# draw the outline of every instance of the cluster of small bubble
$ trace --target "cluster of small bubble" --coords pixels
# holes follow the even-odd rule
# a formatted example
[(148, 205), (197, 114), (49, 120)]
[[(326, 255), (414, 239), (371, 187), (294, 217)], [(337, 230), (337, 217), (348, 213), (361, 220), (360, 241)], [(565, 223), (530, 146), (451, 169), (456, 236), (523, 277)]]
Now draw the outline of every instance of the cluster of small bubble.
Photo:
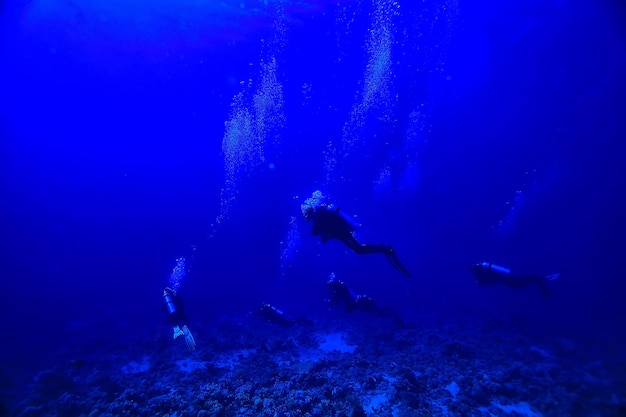
[(425, 30), (430, 38), (439, 40), (429, 45), (430, 62), (428, 64), (432, 71), (442, 73), (446, 73), (446, 46), (450, 43), (457, 24), (459, 9), (458, 0), (443, 0), (435, 4), (434, 9), (435, 16)]
[(400, 184), (400, 188), (405, 192), (411, 193), (415, 191), (418, 183), (419, 167), (419, 153), (427, 145), (431, 130), (428, 113), (425, 109), (425, 104), (422, 103), (414, 110), (409, 115), (409, 121), (406, 132), (403, 139), (402, 151), (405, 156), (402, 176)]
[(280, 268), (284, 275), (286, 269), (293, 258), (295, 254), (300, 243), (300, 234), (298, 228), (298, 222), (295, 216), (291, 216), (289, 221), (289, 225), (286, 236), (284, 240), (280, 242), (281, 246)]
[[(365, 70), (363, 85), (359, 101), (353, 106), (348, 120), (343, 128), (343, 152), (349, 154), (356, 146), (368, 114), (374, 108), (384, 111), (391, 111), (391, 101), (390, 84), (393, 76), (392, 69), (393, 23), (393, 18), (399, 14), (399, 7), (396, 1), (382, 0), (372, 0), (374, 9), (367, 47), (368, 59)], [(384, 119), (384, 114), (379, 117)]]
[(380, 26), (371, 32), (370, 45), (370, 56), (366, 67), (365, 82), (365, 88), (363, 92), (362, 105), (366, 111), (371, 108), (376, 104), (383, 104), (389, 100), (389, 85), (391, 74), (391, 68), (392, 60), (391, 55), (392, 35), (388, 26)]
[(338, 51), (339, 55), (337, 59), (339, 63), (344, 57), (349, 48), (343, 47), (342, 44), (346, 38), (350, 36), (352, 28), (357, 21), (358, 13), (355, 11), (362, 6), (355, 2), (351, 5), (344, 5), (336, 10), (337, 15), (336, 20), (337, 25), (336, 36), (337, 43), (340, 47)]
[(389, 164), (385, 164), (380, 170), (377, 178), (373, 181), (374, 191), (375, 195), (379, 197), (387, 196), (391, 190), (392, 176), (391, 169)]
[(267, 138), (271, 133), (275, 134), (271, 142), (271, 146), (277, 146), (279, 142), (278, 132), (284, 123), (284, 102), (282, 85), (278, 82), (276, 74), (277, 60), (273, 57), (266, 62), (262, 61), (261, 66), (260, 83), (251, 100), (252, 106), (248, 105), (246, 90), (252, 86), (252, 82), (233, 98), (230, 118), (225, 124), (225, 131), (222, 143), (225, 171), (225, 183), (221, 195), (221, 212), (217, 219), (218, 224), (225, 219), (235, 199), (239, 183), (242, 177), (251, 173), (266, 161), (265, 155)]
[[(252, 174), (254, 170), (266, 162), (266, 152), (273, 150), (267, 147), (267, 141), (275, 148), (279, 143), (279, 132), (285, 122), (284, 109), (283, 88), (277, 77), (277, 66), (276, 53), (284, 46), (286, 26), (285, 6), (282, 0), (274, 1), (275, 11), (274, 34), (269, 42), (262, 40), (264, 48), (270, 48), (266, 54), (269, 58), (261, 60), (258, 84), (252, 78), (242, 84), (242, 91), (235, 95), (231, 104), (231, 112), (228, 120), (225, 124), (225, 130), (222, 142), (225, 174), (225, 183), (220, 194), (220, 212), (216, 219), (217, 225), (228, 218), (228, 214), (237, 196), (240, 182), (244, 177)], [(275, 166), (272, 162), (270, 168)]]
[(516, 190), (514, 195), (513, 202), (507, 201), (504, 205), (507, 207), (507, 211), (505, 217), (497, 222), (495, 228), (498, 233), (504, 236), (507, 236), (511, 233), (519, 215), (520, 207), (523, 206), (525, 197), (524, 196), (524, 192), (521, 190)]
[(230, 118), (225, 124), (225, 133), (222, 142), (222, 149), (224, 161), (225, 177), (225, 184), (221, 191), (221, 211), (216, 221), (219, 223), (225, 218), (234, 200), (236, 193), (238, 178), (251, 167), (253, 161), (259, 158), (263, 159), (262, 149), (257, 146), (256, 141), (255, 124), (251, 112), (242, 104), (244, 99), (243, 93), (239, 93), (233, 99), (231, 114)]
[(425, 110), (426, 106), (423, 102), (414, 110), (409, 115), (409, 121), (406, 134), (404, 139), (403, 150), (412, 154), (416, 154), (419, 147), (423, 145), (426, 142), (431, 131), (431, 125), (429, 121), (428, 112)]
[(326, 147), (323, 152), (324, 164), (324, 170), (325, 176), (324, 181), (324, 185), (327, 186), (331, 184), (335, 177), (335, 173), (337, 165), (337, 149), (333, 142), (329, 141)]
[(394, 29), (393, 22), (393, 18), (399, 14), (399, 7), (396, 1), (380, 0), (372, 0), (375, 8), (370, 36), (368, 43), (368, 53), (369, 57), (365, 73), (365, 83), (362, 102), (367, 111), (375, 105), (384, 108), (388, 103), (390, 99), (389, 85), (391, 81), (392, 73), (392, 59), (393, 33)]
[(268, 61), (261, 61), (261, 82), (258, 90), (254, 95), (253, 99), (259, 146), (264, 146), (269, 134), (274, 133), (271, 143), (274, 146), (279, 145), (279, 139), (278, 130), (283, 127), (285, 121), (284, 108), (283, 88), (277, 78), (277, 64), (276, 59), (273, 55)]
[(517, 224), (520, 213), (528, 203), (528, 198), (536, 198), (543, 184), (537, 179), (537, 171), (533, 169), (525, 172), (524, 175), (525, 178), (522, 186), (515, 190), (512, 200), (506, 201), (504, 205), (507, 207), (505, 217), (498, 221), (494, 228), (501, 235), (505, 237), (512, 233), (515, 226)]
[(175, 295), (177, 293), (183, 279), (184, 279), (186, 272), (186, 261), (184, 257), (176, 258), (176, 264), (171, 273), (169, 280), (169, 286), (173, 291)]
[(240, 174), (241, 170), (246, 170), (257, 159), (263, 159), (263, 148), (258, 146), (254, 119), (252, 113), (243, 105), (244, 97), (244, 93), (239, 93), (233, 98), (232, 109), (230, 119), (225, 124), (225, 132), (222, 143), (222, 151), (224, 156), (224, 160), (227, 180), (231, 180), (235, 178)]
[(306, 199), (301, 205), (301, 211), (304, 216), (307, 212), (312, 209), (314, 210), (320, 207), (324, 201), (325, 197), (320, 190), (317, 190), (312, 193), (312, 196)]

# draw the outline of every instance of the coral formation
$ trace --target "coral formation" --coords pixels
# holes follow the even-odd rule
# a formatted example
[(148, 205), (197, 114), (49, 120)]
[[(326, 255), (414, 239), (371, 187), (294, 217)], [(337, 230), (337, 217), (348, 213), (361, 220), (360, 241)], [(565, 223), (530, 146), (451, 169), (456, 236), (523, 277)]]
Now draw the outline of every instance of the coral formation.
[[(392, 330), (379, 321), (342, 323), (318, 320), (313, 330), (299, 327), (283, 329), (264, 323), (242, 323), (245, 319), (231, 318), (199, 327), (203, 348), (192, 354), (175, 342), (150, 347), (149, 338), (137, 340), (130, 351), (92, 352), (82, 367), (62, 367), (40, 371), (30, 386), (23, 388), (15, 416), (110, 416), (125, 415), (148, 416), (284, 416), (507, 416), (622, 415), (625, 408), (626, 389), (620, 381), (620, 370), (578, 354), (571, 347), (574, 342), (537, 336), (533, 338), (500, 330), (486, 332), (442, 326), (421, 319), (420, 325)], [(517, 340), (517, 344), (493, 343), (508, 338)]]

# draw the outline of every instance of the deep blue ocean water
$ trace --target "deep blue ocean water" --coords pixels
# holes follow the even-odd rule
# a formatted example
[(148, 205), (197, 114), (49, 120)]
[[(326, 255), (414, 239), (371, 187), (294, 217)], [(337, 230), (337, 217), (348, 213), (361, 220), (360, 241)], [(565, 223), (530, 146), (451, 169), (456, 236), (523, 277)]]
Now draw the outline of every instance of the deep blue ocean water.
[[(258, 349), (271, 343), (339, 329), (347, 341), (364, 328), (385, 330), (393, 326), (388, 320), (329, 309), (326, 281), (332, 273), (380, 305), (393, 307), (413, 331), (424, 331), (455, 345), (480, 332), (473, 350), (487, 355), (496, 348), (506, 363), (507, 348), (531, 352), (523, 366), (560, 356), (546, 347), (552, 339), (581, 355), (570, 365), (590, 377), (571, 384), (596, 387), (549, 402), (534, 394), (523, 377), (507, 380), (519, 388), (508, 403), (504, 392), (490, 392), (486, 401), (463, 391), (445, 406), (416, 406), (404, 394), (380, 401), (376, 412), (355, 387), (345, 404), (362, 403), (365, 415), (623, 415), (626, 412), (626, 21), (623, 6), (613, 1), (572, 0), (495, 2), (497, 1), (410, 0), (116, 1), (32, 0), (0, 2), (0, 204), (2, 225), (0, 415), (361, 415), (358, 404), (349, 414), (323, 403), (235, 406), (234, 396), (212, 410), (177, 399), (181, 409), (150, 402), (156, 395), (144, 395), (132, 379), (149, 371), (126, 372), (129, 363), (159, 357), (159, 376), (173, 375), (166, 384), (196, 399), (201, 386), (226, 384), (223, 375), (189, 372), (184, 384), (167, 363), (169, 356), (214, 362), (218, 351)], [(355, 255), (336, 239), (323, 244), (301, 214), (301, 204), (317, 189), (360, 224), (355, 237), (364, 242), (391, 244), (412, 277), (396, 272), (382, 255)], [(561, 274), (546, 299), (536, 287), (477, 286), (469, 265), (487, 260), (522, 274)], [(162, 290), (170, 284), (177, 258), (186, 258), (179, 289), (198, 350), (190, 354), (181, 339), (173, 340), (163, 309)], [(274, 334), (274, 328), (251, 314), (261, 303), (272, 303), (291, 317), (306, 317), (315, 322), (315, 330), (300, 327)], [(374, 341), (383, 350), (361, 353), (368, 364), (372, 357), (401, 354), (412, 344), (428, 352), (429, 341)], [(89, 391), (102, 383), (94, 383), (92, 371), (109, 372), (116, 385), (101, 399)], [(120, 406), (130, 385), (139, 393), (131, 410)], [(311, 387), (299, 380), (291, 389), (317, 398)], [(542, 380), (546, 387), (567, 391), (555, 376)], [(241, 371), (238, 377), (254, 386), (256, 372)], [(386, 394), (404, 392), (398, 385), (380, 388)], [(512, 411), (498, 404), (530, 404)], [(46, 374), (58, 390), (43, 387)]]

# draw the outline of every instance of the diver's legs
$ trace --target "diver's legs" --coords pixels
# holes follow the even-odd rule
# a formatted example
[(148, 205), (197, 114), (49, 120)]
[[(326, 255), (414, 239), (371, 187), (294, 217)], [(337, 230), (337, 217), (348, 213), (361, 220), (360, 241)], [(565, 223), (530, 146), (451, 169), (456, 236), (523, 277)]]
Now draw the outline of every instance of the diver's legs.
[(386, 252), (385, 253), (387, 257), (387, 258), (393, 266), (408, 277), (410, 277), (410, 273), (408, 271), (400, 261), (395, 251), (392, 246), (387, 246)]
[(547, 284), (548, 279), (545, 277), (537, 275), (526, 275), (522, 276), (515, 276), (508, 280), (502, 283), (513, 288), (521, 289), (536, 284), (544, 297), (550, 298), (552, 294)]
[(552, 297), (552, 293), (547, 284), (546, 285), (546, 281), (542, 279), (543, 280), (537, 281), (537, 283), (538, 287), (542, 294), (545, 298), (550, 298)]
[(520, 289), (525, 288), (533, 284), (538, 283), (543, 281), (543, 277), (539, 276), (529, 275), (523, 276), (510, 276), (506, 281), (502, 281), (502, 283), (510, 287)]
[(295, 325), (296, 323), (305, 326), (309, 326), (314, 324), (314, 322), (308, 319), (304, 318), (297, 318), (294, 322)]
[(362, 244), (356, 240), (356, 238), (351, 234), (347, 235), (339, 238), (346, 246), (356, 253), (359, 254), (385, 253), (386, 249), (385, 245)]
[(539, 288), (542, 293), (546, 298), (550, 298), (552, 295), (552, 293), (547, 283), (551, 281), (553, 281), (559, 278), (561, 274), (553, 274), (542, 277), (539, 281), (538, 279), (537, 283)]
[(380, 310), (380, 314), (378, 314), (382, 317), (392, 317), (398, 326), (402, 327), (406, 327), (406, 323), (400, 317), (392, 307), (388, 306)]
[(392, 246), (380, 244), (381, 245), (371, 244), (360, 244), (353, 235), (349, 233), (349, 235), (338, 238), (340, 240), (349, 248), (357, 254), (364, 254), (383, 253), (393, 267), (407, 276), (410, 276), (410, 274), (400, 261), (395, 251)]

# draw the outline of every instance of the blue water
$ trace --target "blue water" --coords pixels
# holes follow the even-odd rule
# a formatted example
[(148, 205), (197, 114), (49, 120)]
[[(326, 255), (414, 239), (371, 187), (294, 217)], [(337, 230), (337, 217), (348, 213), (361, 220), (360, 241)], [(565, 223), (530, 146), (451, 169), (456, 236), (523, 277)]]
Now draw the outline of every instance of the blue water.
[[(0, 3), (0, 141), (2, 253), (0, 415), (425, 415), (624, 415), (626, 408), (626, 313), (624, 273), (626, 193), (625, 150), (626, 45), (624, 9), (617, 1), (565, 1), (309, 0), (100, 2), (32, 0)], [(320, 242), (300, 213), (300, 205), (317, 190), (357, 220), (356, 237), (363, 242), (392, 245), (412, 277), (402, 276), (380, 255), (355, 255), (339, 241)], [(328, 308), (326, 282), (331, 274), (401, 315), (408, 327), (396, 330), (390, 321)], [(547, 300), (535, 287), (478, 286), (468, 266), (486, 260), (524, 274), (561, 274)], [(175, 274), (198, 349), (193, 353), (173, 337), (162, 306), (162, 293), (181, 257), (186, 264)], [(308, 317), (315, 326), (278, 329), (249, 313), (266, 301), (293, 317)], [(493, 379), (509, 361), (520, 361), (527, 370), (498, 382), (516, 389), (475, 392), (485, 380), (470, 370), (482, 368)], [(271, 355), (277, 368), (219, 367), (224, 355), (245, 351), (255, 365)], [(418, 380), (425, 368), (460, 373), (424, 384), (400, 385), (409, 361)], [(232, 388), (244, 381), (265, 398), (275, 392), (271, 403), (256, 402), (251, 393), (222, 397), (216, 393)], [(325, 363), (324, 384), (297, 377), (306, 363)], [(177, 372), (176, 359), (215, 364), (214, 372)], [(324, 343), (305, 342), (314, 336), (319, 342), (340, 335), (357, 349), (324, 350)], [(294, 375), (288, 388), (258, 381), (278, 370)], [(300, 368), (280, 356), (283, 342), (300, 349)], [(581, 370), (568, 388), (555, 370)], [(339, 397), (320, 393), (325, 385), (352, 387)], [(376, 376), (354, 374), (365, 361)], [(152, 393), (139, 380), (165, 387)], [(360, 387), (349, 386), (350, 378), (362, 378)], [(494, 358), (478, 365), (481, 355)]]

